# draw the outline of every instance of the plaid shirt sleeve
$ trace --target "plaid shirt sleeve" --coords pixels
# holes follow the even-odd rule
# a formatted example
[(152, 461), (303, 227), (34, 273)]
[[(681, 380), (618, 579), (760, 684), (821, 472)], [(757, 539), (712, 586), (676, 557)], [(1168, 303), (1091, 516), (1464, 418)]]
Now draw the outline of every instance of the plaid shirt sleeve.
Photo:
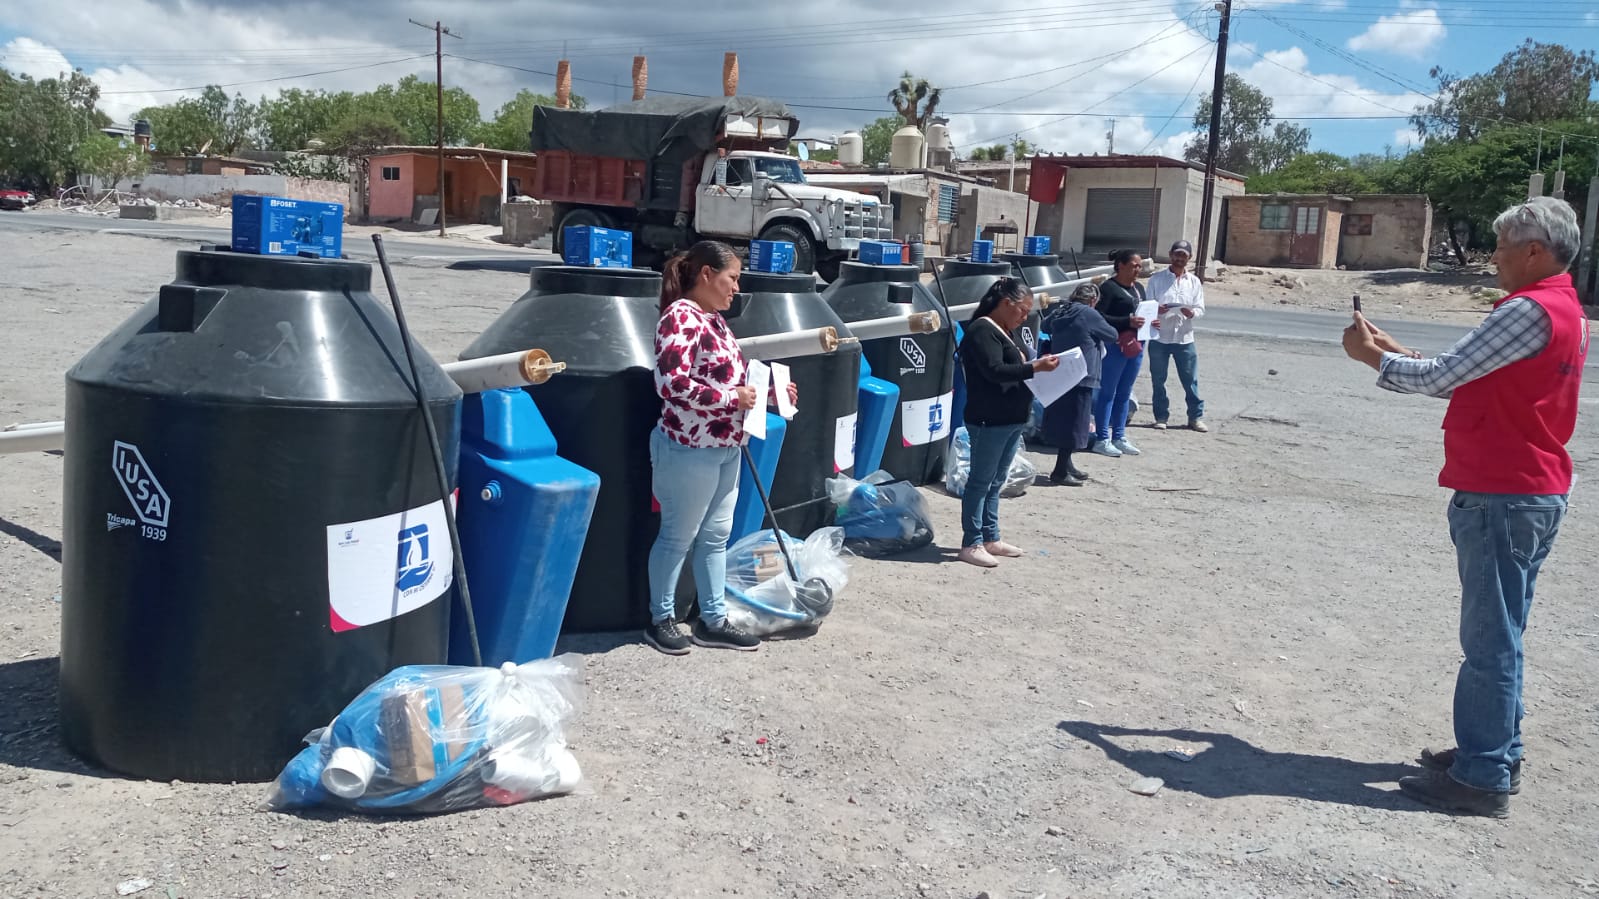
[(1414, 359), (1395, 353), (1385, 353), (1377, 385), (1388, 390), (1443, 398), (1450, 396), (1456, 388), (1515, 362), (1534, 357), (1548, 345), (1552, 331), (1549, 316), (1539, 304), (1527, 298), (1516, 298), (1499, 306), (1474, 330), (1445, 352), (1433, 358)]

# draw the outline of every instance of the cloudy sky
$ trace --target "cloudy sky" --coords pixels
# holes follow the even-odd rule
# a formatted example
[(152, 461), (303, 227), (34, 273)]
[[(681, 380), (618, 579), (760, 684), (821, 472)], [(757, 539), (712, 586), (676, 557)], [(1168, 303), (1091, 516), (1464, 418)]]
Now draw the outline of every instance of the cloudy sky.
[[(629, 98), (632, 56), (648, 55), (652, 89), (719, 95), (723, 51), (740, 53), (741, 92), (782, 98), (801, 116), (801, 135), (826, 138), (891, 112), (884, 95), (907, 68), (945, 88), (943, 110), (961, 150), (1018, 136), (1054, 152), (1104, 152), (1113, 118), (1116, 152), (1181, 152), (1199, 96), (1209, 90), (1218, 17), (1213, 3), (1194, 0), (994, 0), (993, 4), (924, 0), (911, 12), (842, 0), (779, 3), (768, 0), (614, 0), (601, 4), (564, 2), (288, 0), (269, 3), (222, 0), (21, 0), (0, 4), (0, 67), (44, 78), (74, 66), (88, 72), (103, 90), (103, 109), (121, 121), (145, 105), (168, 102), (211, 82), (254, 99), (286, 87), (365, 90), (411, 73), (433, 79), (433, 34), (406, 21), (443, 19), (462, 39), (445, 38), (445, 83), (474, 93), (486, 117), (521, 87), (552, 93), (556, 60), (571, 59), (577, 90), (598, 106)], [(1236, 0), (1228, 66), (1275, 99), (1275, 112), (1311, 128), (1313, 148), (1348, 153), (1397, 150), (1411, 139), (1404, 117), (1422, 100), (1432, 66), (1465, 73), (1482, 71), (1526, 37), (1584, 49), (1599, 46), (1599, 0)]]

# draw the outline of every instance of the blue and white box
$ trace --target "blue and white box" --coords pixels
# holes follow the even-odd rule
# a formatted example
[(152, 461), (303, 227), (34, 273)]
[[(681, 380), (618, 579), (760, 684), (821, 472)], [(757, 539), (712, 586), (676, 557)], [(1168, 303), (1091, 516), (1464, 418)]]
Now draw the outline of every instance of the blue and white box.
[(753, 240), (750, 245), (749, 266), (751, 271), (770, 273), (792, 273), (795, 262), (795, 246), (792, 242), (781, 241)]
[(270, 255), (294, 256), (310, 253), (322, 258), (341, 258), (344, 204), (319, 202), (260, 195), (234, 194), (232, 201), (233, 215), (231, 249), (236, 252)]
[(862, 240), (859, 245), (859, 261), (871, 265), (902, 265), (903, 253), (903, 244), (893, 241)]
[(1051, 237), (1043, 235), (1037, 235), (1024, 238), (1023, 251), (1025, 255), (1047, 255), (1051, 253), (1052, 243)]
[(575, 266), (617, 268), (632, 268), (632, 232), (585, 225), (566, 227), (563, 231), (563, 258), (566, 264)]
[(989, 263), (993, 262), (994, 242), (991, 240), (978, 239), (973, 241), (970, 257), (970, 261), (976, 263)]

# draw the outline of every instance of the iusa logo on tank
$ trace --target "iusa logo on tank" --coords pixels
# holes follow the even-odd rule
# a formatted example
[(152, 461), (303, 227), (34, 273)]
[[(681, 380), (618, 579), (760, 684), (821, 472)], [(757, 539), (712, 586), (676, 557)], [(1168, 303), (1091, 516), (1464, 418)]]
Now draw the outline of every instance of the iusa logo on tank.
[(1035, 334), (1030, 327), (1024, 326), (1019, 330), (1025, 344), (1030, 352), (1030, 355), (1036, 356), (1037, 352), (1037, 346)]
[(442, 501), (435, 502), (390, 515), (326, 526), (330, 627), (336, 632), (347, 631), (389, 620), (423, 607), (446, 593), (453, 581), (453, 555)]
[[(119, 484), (140, 523), (139, 533), (142, 537), (157, 541), (166, 540), (171, 510), (171, 499), (136, 446), (120, 441), (113, 441), (112, 468)], [(133, 521), (108, 512), (107, 531), (135, 524)]]
[(902, 354), (909, 363), (909, 367), (901, 367), (899, 374), (903, 376), (913, 371), (918, 374), (925, 374), (927, 358), (926, 354), (914, 338), (907, 336), (901, 338), (899, 344)]
[(426, 523), (400, 531), (398, 538), (398, 556), (395, 585), (403, 596), (424, 588), (431, 578), (434, 566), (429, 551), (429, 530)]

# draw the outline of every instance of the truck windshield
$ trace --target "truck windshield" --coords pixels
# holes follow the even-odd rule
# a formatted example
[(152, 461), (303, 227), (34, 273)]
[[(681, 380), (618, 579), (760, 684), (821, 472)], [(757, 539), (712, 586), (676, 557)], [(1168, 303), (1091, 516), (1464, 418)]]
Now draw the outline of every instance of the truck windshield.
[(791, 184), (806, 184), (798, 160), (791, 159), (768, 157), (756, 157), (754, 161), (757, 171), (767, 174), (773, 182)]

